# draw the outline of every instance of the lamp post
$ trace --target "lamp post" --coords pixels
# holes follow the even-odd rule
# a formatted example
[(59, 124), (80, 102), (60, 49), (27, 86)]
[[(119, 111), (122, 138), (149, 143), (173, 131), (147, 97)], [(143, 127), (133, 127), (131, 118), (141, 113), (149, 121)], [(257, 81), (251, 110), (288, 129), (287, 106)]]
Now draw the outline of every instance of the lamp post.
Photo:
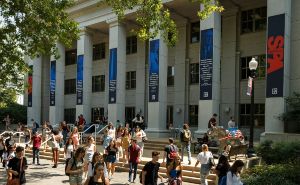
[(250, 76), (252, 78), (252, 82), (251, 103), (251, 110), (250, 121), (251, 119), (250, 128), (250, 135), (249, 142), (248, 155), (253, 155), (254, 151), (253, 144), (254, 124), (254, 113), (255, 109), (254, 104), (254, 82), (256, 75), (256, 71), (258, 64), (258, 63), (255, 58), (251, 58), (253, 59), (249, 62)]

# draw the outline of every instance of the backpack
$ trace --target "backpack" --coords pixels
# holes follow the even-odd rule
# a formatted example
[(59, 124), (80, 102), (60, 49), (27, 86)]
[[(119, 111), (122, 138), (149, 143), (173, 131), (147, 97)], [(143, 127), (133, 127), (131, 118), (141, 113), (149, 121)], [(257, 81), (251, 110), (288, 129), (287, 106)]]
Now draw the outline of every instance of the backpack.
[(189, 130), (183, 130), (183, 132), (182, 137), (183, 135), (182, 140), (185, 142), (189, 142), (191, 137), (191, 134)]
[(177, 155), (176, 149), (174, 145), (170, 145), (170, 153), (168, 157), (171, 159), (175, 159)]
[[(68, 164), (70, 159), (74, 159), (73, 160), (71, 167), (71, 170), (75, 165), (76, 167), (76, 162), (74, 161), (76, 161), (75, 157), (70, 158), (66, 159), (65, 170), (65, 175), (70, 176), (70, 174), (66, 172)], [(83, 158), (81, 159), (82, 161), (81, 162), (83, 163)]]

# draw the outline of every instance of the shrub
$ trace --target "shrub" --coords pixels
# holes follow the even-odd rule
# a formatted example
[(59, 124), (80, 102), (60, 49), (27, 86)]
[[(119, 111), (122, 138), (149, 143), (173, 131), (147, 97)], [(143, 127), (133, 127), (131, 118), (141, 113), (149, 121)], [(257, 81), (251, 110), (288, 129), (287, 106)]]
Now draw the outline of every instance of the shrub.
[(17, 124), (18, 122), (27, 123), (27, 110), (26, 106), (20, 105), (16, 103), (12, 103), (8, 105), (6, 106), (8, 107), (0, 108), (0, 120), (3, 120), (6, 116), (8, 113), (10, 116), (11, 119), (12, 117), (12, 123), (13, 123)]
[(291, 161), (298, 157), (299, 157), (300, 146), (300, 142), (278, 142), (274, 143), (271, 141), (267, 140), (267, 141), (262, 142), (256, 149), (258, 155), (262, 157), (263, 161), (267, 164), (276, 164), (285, 163), (289, 161)]

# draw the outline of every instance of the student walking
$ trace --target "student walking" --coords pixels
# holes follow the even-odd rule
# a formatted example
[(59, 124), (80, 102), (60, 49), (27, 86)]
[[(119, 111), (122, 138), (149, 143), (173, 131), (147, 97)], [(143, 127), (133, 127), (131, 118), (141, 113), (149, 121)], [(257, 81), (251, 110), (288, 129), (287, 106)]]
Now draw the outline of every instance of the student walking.
[(106, 148), (106, 152), (107, 156), (106, 159), (109, 177), (109, 179), (111, 179), (115, 171), (116, 156), (118, 151), (117, 144), (116, 146), (116, 142), (115, 140), (111, 140), (110, 145)]
[(174, 161), (175, 158), (179, 155), (178, 152), (178, 148), (174, 143), (174, 142), (173, 138), (169, 138), (169, 145), (166, 146), (164, 150), (163, 163), (165, 162), (165, 158), (166, 160), (166, 169), (170, 164), (170, 163)]
[(96, 164), (100, 164), (100, 165), (104, 166), (104, 174), (105, 178), (108, 178), (108, 174), (106, 165), (102, 154), (98, 152), (95, 152), (92, 158), (92, 160), (93, 161), (89, 162), (88, 167), (88, 178), (93, 176), (95, 167)]
[(104, 166), (99, 163), (96, 163), (95, 166), (93, 176), (92, 176), (88, 178), (87, 179), (84, 184), (85, 185), (110, 185), (109, 179), (105, 177), (104, 170)]
[(38, 133), (39, 132), (35, 132), (32, 138), (31, 139), (31, 140), (33, 144), (33, 150), (32, 148), (33, 156), (33, 161), (32, 163), (34, 166), (35, 162), (35, 157), (37, 160), (37, 165), (40, 165), (39, 160), (39, 155), (40, 147), (42, 142), (42, 138), (41, 137)]
[(243, 185), (243, 183), (241, 181), (240, 177), (241, 171), (244, 165), (244, 162), (240, 160), (236, 160), (230, 168), (228, 172), (227, 173), (227, 177), (226, 175), (227, 179), (226, 184), (229, 185)]
[(183, 126), (183, 129), (181, 133), (181, 159), (183, 162), (184, 156), (184, 150), (186, 149), (188, 156), (188, 165), (191, 165), (191, 153), (190, 149), (192, 137), (191, 136), (191, 132), (189, 128), (189, 126), (186, 122)]
[(181, 164), (181, 160), (179, 156), (177, 156), (173, 162), (168, 166), (167, 171), (168, 181), (168, 185), (182, 185), (182, 172), (183, 168)]
[(142, 184), (145, 185), (157, 185), (158, 183), (158, 178), (162, 179), (161, 180), (161, 182), (163, 182), (163, 178), (162, 176), (158, 174), (159, 170), (160, 164), (158, 161), (160, 156), (160, 153), (156, 151), (153, 151), (152, 154), (152, 160), (146, 163), (142, 170)]
[(82, 185), (82, 177), (84, 169), (85, 162), (84, 159), (85, 154), (85, 150), (83, 147), (79, 147), (76, 151), (74, 157), (71, 158), (68, 162), (67, 168), (66, 169), (66, 173), (69, 174), (69, 179), (70, 185)]
[[(128, 151), (129, 157), (128, 155), (129, 161), (128, 160), (129, 166), (129, 177), (128, 182), (134, 182), (136, 178), (137, 168), (138, 165), (140, 161), (140, 148), (137, 144), (137, 142), (136, 138), (132, 138), (131, 143), (131, 144), (128, 149)], [(132, 177), (132, 172), (133, 174), (133, 180)]]

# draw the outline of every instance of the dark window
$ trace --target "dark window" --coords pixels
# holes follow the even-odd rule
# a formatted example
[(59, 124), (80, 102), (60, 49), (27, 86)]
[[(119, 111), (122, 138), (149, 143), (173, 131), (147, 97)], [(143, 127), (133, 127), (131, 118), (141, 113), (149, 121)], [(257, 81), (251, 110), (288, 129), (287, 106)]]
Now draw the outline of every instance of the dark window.
[(199, 82), (199, 63), (194, 63), (190, 64), (190, 84), (198, 84)]
[(125, 107), (125, 118), (126, 122), (131, 123), (132, 121), (135, 117), (135, 107)]
[(76, 64), (77, 60), (77, 49), (73, 49), (75, 50), (70, 50), (65, 52), (65, 65), (69, 65)]
[(102, 107), (96, 107), (91, 109), (91, 113), (92, 114), (91, 116), (93, 124), (96, 120), (103, 120), (104, 114), (104, 108)]
[(68, 109), (64, 109), (64, 119), (67, 123), (71, 123), (74, 124), (75, 122), (76, 112), (76, 108), (70, 108)]
[(105, 91), (105, 75), (100, 75), (98, 76), (93, 76), (92, 79), (92, 92), (101, 92)]
[(126, 72), (126, 89), (135, 89), (136, 87), (136, 71), (132, 71), (130, 72)]
[(105, 43), (99, 43), (101, 44), (97, 44), (93, 45), (93, 60), (96, 60), (105, 59)]
[(195, 43), (199, 42), (200, 38), (200, 21), (192, 23), (191, 24), (191, 43)]
[(198, 126), (198, 105), (190, 105), (189, 108), (189, 120), (190, 126)]
[(169, 86), (173, 86), (174, 84), (174, 66), (168, 66), (167, 81), (167, 85)]
[(166, 128), (169, 129), (169, 124), (173, 124), (173, 106), (167, 106), (167, 119)]
[[(250, 126), (251, 116), (250, 118), (251, 110), (251, 104), (240, 104), (240, 126)], [(254, 104), (255, 109), (254, 112), (255, 126), (264, 126), (265, 124), (265, 119), (264, 121), (265, 115), (265, 104)]]
[(254, 32), (262, 30), (266, 30), (267, 16), (267, 9), (266, 7), (262, 7), (260, 8), (252, 9), (250, 10), (242, 11), (241, 18), (241, 33), (247, 33)]
[[(266, 56), (264, 53), (263, 55), (259, 55), (256, 60), (257, 60), (258, 64), (256, 76), (257, 79), (264, 79), (266, 74)], [(249, 62), (251, 61), (252, 57), (242, 57), (241, 60), (241, 79), (248, 79), (248, 78), (250, 75)]]
[(127, 37), (126, 42), (126, 54), (132, 54), (137, 52), (137, 37), (135, 36), (130, 36), (132, 37)]
[(65, 80), (65, 94), (75, 94), (76, 92), (76, 79), (67, 79), (69, 80)]

